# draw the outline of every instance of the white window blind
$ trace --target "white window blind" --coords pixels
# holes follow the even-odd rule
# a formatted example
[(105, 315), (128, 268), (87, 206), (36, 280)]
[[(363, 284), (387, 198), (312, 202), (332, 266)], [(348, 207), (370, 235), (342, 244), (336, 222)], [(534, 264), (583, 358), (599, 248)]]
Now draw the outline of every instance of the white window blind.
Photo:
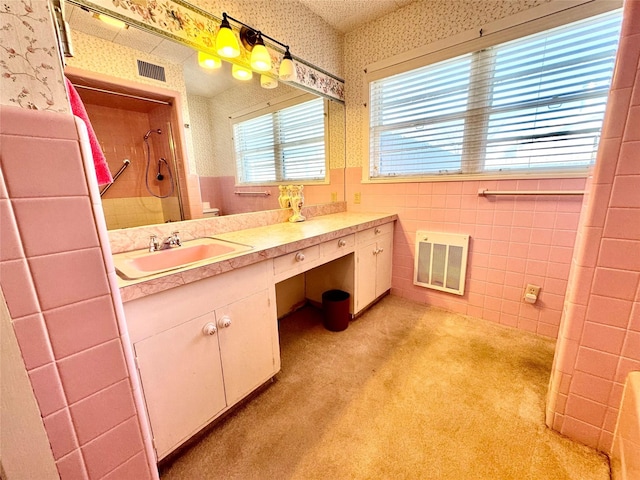
[(239, 183), (263, 183), (310, 180), (323, 180), (326, 174), (325, 145), (325, 103), (321, 97), (313, 100), (305, 102), (254, 118), (236, 123), (233, 126)]
[(506, 172), (556, 171), (588, 167), (595, 157), (619, 40), (621, 13), (616, 11), (479, 51), (375, 81), (370, 84), (370, 178), (380, 177), (455, 174), (474, 174)]

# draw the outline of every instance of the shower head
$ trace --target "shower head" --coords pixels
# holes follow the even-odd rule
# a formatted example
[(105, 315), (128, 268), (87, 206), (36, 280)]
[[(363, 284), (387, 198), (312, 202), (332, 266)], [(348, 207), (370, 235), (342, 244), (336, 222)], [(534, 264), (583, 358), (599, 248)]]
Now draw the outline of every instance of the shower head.
[(152, 133), (162, 134), (162, 133), (161, 129), (150, 129), (144, 136), (144, 140), (147, 140)]

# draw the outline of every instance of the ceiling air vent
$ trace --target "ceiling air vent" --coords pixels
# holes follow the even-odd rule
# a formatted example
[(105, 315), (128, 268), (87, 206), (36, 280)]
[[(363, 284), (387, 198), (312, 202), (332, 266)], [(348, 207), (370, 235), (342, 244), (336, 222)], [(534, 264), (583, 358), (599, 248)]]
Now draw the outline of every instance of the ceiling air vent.
[(165, 68), (161, 66), (146, 62), (138, 59), (137, 61), (138, 71), (139, 76), (161, 81), (166, 83)]

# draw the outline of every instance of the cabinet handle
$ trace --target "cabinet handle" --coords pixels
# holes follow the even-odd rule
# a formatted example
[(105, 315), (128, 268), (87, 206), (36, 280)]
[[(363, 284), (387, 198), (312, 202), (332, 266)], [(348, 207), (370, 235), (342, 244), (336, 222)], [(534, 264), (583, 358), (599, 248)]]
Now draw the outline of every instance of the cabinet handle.
[(373, 250), (373, 255), (377, 255), (379, 253), (378, 249)]
[(381, 253), (385, 250), (383, 248), (379, 248), (378, 251), (378, 253)]
[(346, 241), (344, 239), (340, 239), (338, 242), (338, 246), (341, 247), (347, 246), (346, 245)]
[(228, 328), (231, 324), (231, 318), (228, 316), (226, 315), (224, 316), (218, 320), (218, 327), (221, 328)]
[(213, 322), (209, 322), (203, 326), (202, 331), (205, 336), (210, 336), (214, 335), (217, 331), (217, 327), (216, 326)]
[(374, 233), (377, 234), (381, 233), (381, 230), (380, 229), (376, 227), (374, 230)]
[(305, 257), (304, 253), (302, 252), (298, 252), (295, 256), (295, 260), (298, 262), (300, 262), (304, 261)]

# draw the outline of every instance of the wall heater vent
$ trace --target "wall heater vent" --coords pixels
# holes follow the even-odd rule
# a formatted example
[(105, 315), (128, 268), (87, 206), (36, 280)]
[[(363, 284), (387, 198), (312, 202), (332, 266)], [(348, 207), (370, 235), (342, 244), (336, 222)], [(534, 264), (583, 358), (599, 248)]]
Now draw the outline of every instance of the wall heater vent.
[(148, 78), (164, 82), (166, 82), (165, 68), (162, 66), (146, 62), (138, 59), (137, 61), (138, 75), (142, 77)]
[(425, 287), (456, 294), (463, 295), (464, 291), (468, 251), (469, 235), (440, 233), (425, 231), (417, 231), (416, 240), (414, 274), (414, 284)]

